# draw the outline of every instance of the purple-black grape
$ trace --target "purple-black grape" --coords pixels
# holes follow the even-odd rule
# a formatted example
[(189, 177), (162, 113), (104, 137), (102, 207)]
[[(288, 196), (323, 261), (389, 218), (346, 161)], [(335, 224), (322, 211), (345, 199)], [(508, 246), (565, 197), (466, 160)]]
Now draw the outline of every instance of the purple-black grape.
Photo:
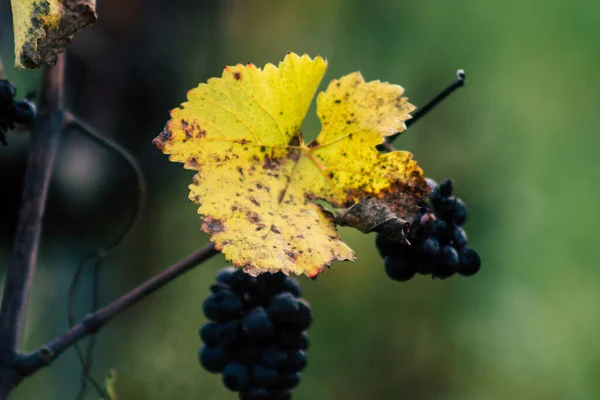
[(228, 364), (231, 359), (230, 352), (225, 348), (221, 346), (210, 346), (204, 345), (201, 349), (199, 355), (200, 362), (203, 367), (210, 372), (217, 373), (222, 371), (224, 367)]
[(286, 362), (288, 358), (288, 354), (284, 350), (279, 347), (275, 345), (270, 345), (262, 354), (262, 360), (265, 366), (273, 368), (276, 368), (282, 365)]
[(454, 185), (452, 180), (450, 179), (445, 179), (440, 182), (439, 187), (440, 193), (442, 197), (447, 197), (451, 196), (454, 189)]
[(240, 297), (232, 291), (227, 290), (223, 290), (209, 296), (205, 301), (203, 305), (204, 315), (211, 320), (220, 321), (228, 320), (239, 316), (242, 307), (242, 303)]
[(271, 395), (270, 400), (290, 400), (292, 396), (292, 392), (289, 390), (276, 390), (271, 392)]
[(474, 249), (467, 247), (460, 250), (460, 263), (457, 269), (458, 273), (464, 276), (471, 276), (478, 272), (480, 268), (481, 264), (481, 260), (479, 254)]
[(308, 335), (308, 334), (306, 331), (302, 333), (300, 337), (300, 344), (299, 349), (303, 350), (307, 350), (309, 347), (310, 343)]
[(292, 278), (287, 277), (284, 281), (282, 287), (283, 285), (283, 290), (288, 292), (298, 298), (302, 296), (302, 292), (300, 286), (296, 280)]
[(410, 265), (406, 257), (401, 257), (389, 256), (385, 258), (385, 270), (388, 276), (392, 279), (398, 281), (406, 281), (411, 279), (415, 275), (416, 271), (414, 267)]
[(239, 335), (241, 331), (241, 325), (240, 321), (236, 319), (231, 321), (218, 323), (216, 327), (216, 331), (215, 333), (219, 344), (224, 345), (232, 342), (236, 340)]
[(399, 243), (394, 242), (381, 233), (376, 234), (376, 239), (375, 243), (381, 257), (384, 258), (387, 256), (395, 253), (400, 245)]
[(296, 350), (298, 351), (293, 351), (288, 354), (288, 358), (284, 365), (283, 370), (287, 372), (299, 372), (304, 369), (307, 363), (306, 356), (305, 352), (301, 350)]
[(35, 119), (36, 111), (35, 105), (27, 99), (23, 99), (15, 102), (12, 107), (11, 112), (13, 116), (13, 119), (16, 124), (25, 125), (31, 125)]
[(250, 375), (247, 367), (240, 363), (234, 361), (228, 364), (224, 367), (222, 376), (222, 380), (225, 386), (229, 389), (233, 391), (239, 391), (245, 388), (249, 385), (250, 381)]
[(440, 252), (439, 262), (442, 265), (449, 268), (454, 268), (459, 262), (459, 256), (457, 251), (454, 247), (450, 246), (443, 246)]
[(239, 399), (242, 400), (271, 400), (269, 391), (263, 388), (249, 388), (251, 389), (247, 389), (239, 394)]
[(4, 111), (13, 105), (14, 98), (16, 95), (16, 89), (14, 85), (9, 81), (4, 79), (0, 79), (0, 111)]
[(246, 365), (250, 366), (257, 363), (261, 361), (261, 350), (258, 346), (251, 343), (245, 342), (241, 342), (239, 346), (234, 349), (234, 358), (240, 362)]
[(199, 333), (202, 340), (206, 345), (213, 346), (217, 345), (219, 343), (218, 339), (217, 330), (217, 323), (210, 322), (203, 325), (200, 329)]
[(258, 339), (270, 337), (274, 331), (274, 327), (266, 310), (262, 307), (256, 307), (248, 312), (243, 318), (243, 330), (249, 337)]
[(275, 343), (280, 347), (284, 349), (289, 350), (298, 349), (301, 343), (301, 333), (299, 330), (286, 327), (281, 327), (283, 328), (278, 329), (275, 335)]
[(313, 319), (312, 314), (311, 308), (307, 301), (303, 299), (299, 299), (298, 302), (299, 310), (296, 316), (295, 322), (294, 326), (302, 331), (307, 329), (311, 324)]
[(453, 231), (453, 241), (456, 246), (456, 247), (460, 248), (464, 247), (467, 243), (467, 237), (466, 233), (461, 227), (457, 226), (456, 226)]
[(454, 205), (453, 220), (453, 222), (457, 225), (463, 225), (465, 222), (467, 218), (467, 209), (465, 204), (462, 199), (458, 198), (457, 198)]
[(221, 283), (215, 283), (211, 285), (210, 284), (209, 290), (210, 288), (211, 293), (217, 293), (225, 290), (229, 290), (231, 289), (229, 285)]
[(276, 384), (276, 389), (292, 389), (297, 386), (300, 381), (301, 374), (297, 372), (288, 372), (280, 374), (280, 375), (278, 380)]
[(420, 246), (420, 250), (425, 254), (428, 256), (433, 257), (437, 255), (439, 253), (440, 247), (438, 240), (435, 237), (431, 236), (421, 242)]
[(275, 295), (271, 299), (267, 310), (272, 320), (280, 322), (293, 322), (297, 318), (297, 314), (299, 311), (299, 307), (298, 300), (291, 293), (286, 292)]
[(217, 275), (215, 279), (218, 282), (226, 285), (230, 285), (232, 282), (233, 276), (236, 271), (236, 267), (226, 267), (222, 269), (221, 269)]
[(429, 178), (425, 178), (425, 180), (427, 184), (431, 191), (432, 192), (435, 190), (439, 189), (439, 185), (433, 179)]
[(267, 367), (261, 364), (257, 364), (252, 367), (252, 381), (253, 385), (260, 387), (267, 388), (274, 386), (278, 379), (278, 373), (277, 369)]

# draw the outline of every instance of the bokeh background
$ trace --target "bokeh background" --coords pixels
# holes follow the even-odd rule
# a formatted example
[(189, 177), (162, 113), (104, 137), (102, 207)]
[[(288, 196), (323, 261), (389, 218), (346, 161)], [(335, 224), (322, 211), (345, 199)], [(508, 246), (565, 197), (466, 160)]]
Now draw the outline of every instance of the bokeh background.
[[(481, 252), (484, 266), (477, 276), (439, 281), (420, 276), (404, 284), (387, 279), (371, 236), (343, 229), (340, 235), (357, 251), (357, 263), (337, 263), (316, 281), (299, 278), (316, 317), (310, 333), (309, 363), (295, 399), (600, 399), (600, 248), (596, 234), (600, 221), (597, 204), (600, 191), (599, 126), (600, 82), (600, 2), (586, 1), (572, 3), (556, 0), (432, 0), (425, 2), (366, 0), (227, 0), (219, 1), (99, 0), (99, 24), (78, 34), (68, 52), (68, 105), (84, 119), (137, 155), (149, 180), (149, 203), (134, 236), (102, 267), (100, 300), (107, 302), (207, 242), (207, 236), (200, 232), (196, 206), (186, 201), (191, 173), (170, 162), (150, 144), (168, 118), (168, 111), (184, 101), (186, 90), (220, 73), (223, 65), (250, 62), (260, 65), (281, 60), (286, 50), (325, 56), (330, 65), (324, 82), (359, 69), (367, 80), (378, 79), (403, 85), (412, 102), (420, 106), (454, 79), (456, 69), (465, 68), (469, 84), (397, 140), (397, 147), (413, 152), (428, 177), (452, 177), (470, 212), (466, 227), (471, 245)], [(134, 204), (133, 177), (119, 158), (79, 134), (65, 134), (52, 184), (39, 261), (28, 312), (25, 347), (33, 349), (66, 329), (66, 290), (78, 264), (86, 253), (112, 240), (124, 226)], [(215, 376), (198, 366), (199, 327), (205, 320), (200, 309), (210, 283), (225, 260), (220, 256), (186, 274), (112, 321), (99, 335), (92, 373), (100, 380), (110, 368), (117, 370), (119, 399), (234, 399)], [(10, 147), (0, 148), (0, 278), (4, 277), (14, 231), (28, 145), (28, 134), (9, 134)], [(74, 399), (80, 385), (78, 364), (73, 350), (17, 388), (12, 399)], [(8, 0), (0, 5), (0, 50), (8, 75), (23, 96), (39, 87), (40, 72), (13, 71), (11, 20)], [(82, 316), (89, 306), (90, 278), (87, 274), (78, 295), (77, 311)], [(318, 121), (312, 110), (303, 129), (310, 136), (318, 131)], [(86, 399), (99, 398), (90, 390)]]

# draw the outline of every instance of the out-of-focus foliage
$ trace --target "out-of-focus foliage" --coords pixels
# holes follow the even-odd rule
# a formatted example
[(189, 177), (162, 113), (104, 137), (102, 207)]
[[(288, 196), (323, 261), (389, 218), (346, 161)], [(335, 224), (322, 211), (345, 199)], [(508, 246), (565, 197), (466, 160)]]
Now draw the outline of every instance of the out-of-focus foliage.
[(105, 391), (108, 398), (107, 400), (118, 400), (117, 395), (116, 386), (117, 376), (117, 372), (114, 370), (110, 370), (105, 378), (103, 387)]
[(326, 91), (318, 95), (317, 109), (323, 128), (316, 140), (306, 143), (300, 133), (300, 126), (328, 64), (320, 57), (312, 58), (289, 53), (277, 67), (269, 63), (262, 70), (251, 64), (225, 67), (221, 78), (213, 78), (188, 92), (188, 102), (171, 112), (171, 120), (153, 143), (174, 161), (184, 163), (185, 168), (197, 171), (188, 199), (201, 205), (198, 212), (203, 215), (202, 229), (212, 235), (211, 239), (226, 258), (252, 275), (279, 271), (315, 277), (334, 261), (354, 260), (353, 251), (340, 240), (330, 215), (313, 201), (321, 200), (336, 208), (348, 208), (368, 198), (390, 211), (392, 216), (412, 220), (427, 192), (421, 169), (414, 162), (410, 153), (398, 151), (382, 154), (375, 149), (386, 137), (405, 130), (404, 122), (414, 108), (403, 96), (402, 87), (376, 81), (366, 83), (359, 73), (353, 73), (331, 83)]
[(15, 44), (15, 67), (32, 69), (38, 68), (42, 65), (52, 65), (56, 63), (57, 54), (64, 51), (66, 47), (70, 42), (73, 34), (84, 27), (96, 22), (95, 4), (97, 0), (11, 0), (13, 15), (14, 38)]
[[(150, 179), (150, 201), (142, 226), (101, 273), (102, 304), (197, 248), (200, 222), (190, 216), (198, 206), (182, 203), (190, 178), (148, 143), (147, 137), (161, 130), (172, 106), (184, 101), (184, 91), (242, 60), (262, 65), (289, 50), (325, 55), (331, 61), (325, 81), (359, 69), (364, 76), (402, 84), (418, 108), (454, 78), (457, 68), (466, 69), (468, 84), (404, 134), (401, 147), (413, 153), (428, 177), (455, 179), (456, 193), (469, 205), (468, 242), (483, 255), (483, 269), (473, 278), (436, 281), (420, 277), (402, 285), (387, 278), (373, 242), (374, 236), (343, 229), (340, 236), (357, 252), (357, 263), (335, 264), (316, 280), (300, 279), (315, 318), (310, 334), (309, 362), (294, 400), (432, 399), (600, 399), (599, 358), (600, 249), (595, 238), (600, 219), (596, 204), (600, 195), (598, 159), (600, 115), (599, 2), (467, 0), (448, 1), (262, 0), (171, 2), (160, 0), (99, 1), (99, 23), (75, 36), (69, 51), (68, 102), (84, 119), (137, 153)], [(198, 329), (205, 321), (200, 306), (225, 259), (219, 257), (173, 282), (110, 323), (99, 335), (93, 373), (100, 381), (109, 367), (119, 370), (118, 393), (121, 399), (172, 400), (195, 398), (225, 400), (235, 397), (223, 387), (219, 376), (206, 373), (197, 363)], [(66, 329), (66, 290), (78, 263), (87, 251), (109, 241), (125, 223), (132, 179), (118, 159), (73, 134), (64, 137), (53, 183), (27, 322), (26, 349), (30, 350)], [(26, 155), (27, 135), (13, 135), (9, 146), (1, 149), (2, 211), (0, 215), (0, 255), (7, 261)], [(75, 398), (79, 385), (77, 356), (71, 351), (22, 385), (12, 396), (14, 400)], [(3, 2), (0, 38), (6, 73), (22, 95), (38, 86), (31, 74), (11, 70), (10, 10)], [(311, 109), (301, 131), (306, 138), (320, 129)], [(76, 306), (79, 316), (88, 311), (89, 286), (83, 286)]]

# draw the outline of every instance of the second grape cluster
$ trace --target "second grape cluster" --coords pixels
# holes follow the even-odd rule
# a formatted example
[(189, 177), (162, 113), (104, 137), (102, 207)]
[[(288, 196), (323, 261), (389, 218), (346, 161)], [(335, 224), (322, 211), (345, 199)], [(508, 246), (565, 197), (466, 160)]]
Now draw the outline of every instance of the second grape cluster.
[(204, 315), (211, 321), (201, 327), (200, 335), (204, 343), (200, 351), (200, 361), (203, 367), (212, 373), (222, 373), (222, 381), (228, 389), (238, 392), (241, 400), (285, 400), (291, 398), (291, 390), (300, 382), (300, 372), (306, 365), (306, 351), (308, 347), (308, 337), (305, 331), (312, 322), (312, 314), (308, 303), (300, 298), (301, 292), (297, 281), (280, 273), (273, 274), (265, 273), (255, 278), (247, 274), (240, 268), (229, 267), (220, 271), (216, 278), (216, 283), (211, 286), (211, 294), (203, 304)]
[(0, 79), (0, 143), (7, 146), (6, 135), (6, 131), (13, 129), (18, 125), (30, 125), (33, 121), (35, 117), (35, 107), (30, 101), (25, 99), (19, 100), (15, 100), (16, 92), (15, 86), (8, 80)]

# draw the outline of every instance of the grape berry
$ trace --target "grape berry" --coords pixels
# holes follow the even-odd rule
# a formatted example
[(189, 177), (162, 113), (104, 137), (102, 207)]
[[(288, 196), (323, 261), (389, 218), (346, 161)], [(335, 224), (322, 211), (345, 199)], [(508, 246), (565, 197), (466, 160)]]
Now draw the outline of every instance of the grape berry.
[(431, 191), (428, 201), (422, 205), (421, 213), (417, 217), (410, 230), (410, 245), (396, 243), (378, 233), (376, 240), (376, 245), (381, 255), (384, 259), (385, 271), (391, 279), (398, 281), (408, 281), (417, 274), (429, 274), (434, 278), (445, 279), (456, 273), (465, 276), (471, 276), (478, 272), (481, 262), (479, 255), (475, 250), (467, 246), (467, 236), (462, 227), (466, 220), (467, 210), (463, 200), (452, 195), (454, 188), (452, 180), (443, 180), (439, 185), (431, 179), (426, 179)]
[(229, 267), (221, 270), (216, 277), (216, 283), (210, 287), (212, 293), (203, 304), (204, 315), (210, 320), (200, 328), (200, 336), (204, 342), (199, 355), (201, 365), (207, 370), (214, 373), (222, 373), (223, 384), (230, 390), (238, 392), (241, 400), (283, 400), (291, 398), (291, 390), (300, 382), (300, 373), (306, 365), (306, 351), (308, 347), (308, 338), (306, 330), (313, 320), (309, 304), (300, 298), (301, 292), (297, 281), (281, 273), (273, 274), (266, 273), (255, 278), (236, 268)]
[(0, 79), (0, 143), (7, 146), (6, 134), (9, 130), (13, 129), (18, 125), (30, 125), (34, 120), (36, 111), (34, 105), (28, 99), (15, 100), (16, 92), (15, 86), (9, 80)]

